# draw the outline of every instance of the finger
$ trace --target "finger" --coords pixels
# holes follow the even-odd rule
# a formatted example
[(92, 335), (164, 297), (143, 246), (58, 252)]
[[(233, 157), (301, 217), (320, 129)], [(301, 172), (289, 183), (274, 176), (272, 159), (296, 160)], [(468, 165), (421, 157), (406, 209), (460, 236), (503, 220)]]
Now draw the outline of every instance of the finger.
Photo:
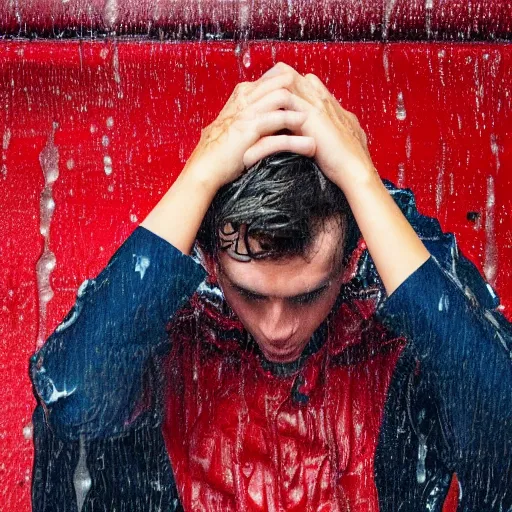
[(325, 98), (329, 98), (334, 106), (335, 110), (338, 115), (342, 115), (349, 118), (351, 123), (355, 120), (352, 118), (358, 119), (352, 113), (342, 107), (340, 103), (329, 90), (320, 78), (312, 73), (305, 74), (305, 78), (312, 86), (317, 92), (319, 96)]
[(281, 151), (289, 151), (311, 157), (315, 154), (316, 148), (315, 140), (311, 137), (283, 135), (276, 135), (261, 138), (252, 146), (246, 151), (243, 158), (243, 163), (247, 169), (263, 158), (274, 153)]
[(279, 62), (278, 62), (266, 72), (261, 76), (259, 80), (265, 79), (285, 72), (295, 71), (295, 69), (281, 61)]
[(286, 89), (281, 88), (267, 94), (254, 103), (247, 107), (241, 117), (250, 118), (257, 114), (274, 111), (281, 109), (303, 112), (308, 112), (312, 107), (308, 102)]
[(284, 88), (290, 90), (293, 86), (294, 77), (288, 73), (281, 73), (277, 75), (262, 81), (255, 82), (253, 90), (247, 94), (247, 102), (250, 104), (255, 102), (264, 96), (278, 89)]
[(307, 117), (307, 114), (303, 112), (290, 111), (284, 110), (277, 110), (275, 111), (259, 115), (255, 120), (256, 126), (255, 126), (257, 138), (256, 140), (264, 136), (272, 134), (280, 130), (285, 129), (293, 131), (298, 129), (303, 124)]
[(266, 79), (281, 73), (281, 69), (279, 65), (278, 67), (278, 64), (276, 64), (273, 66), (262, 75), (259, 80)]

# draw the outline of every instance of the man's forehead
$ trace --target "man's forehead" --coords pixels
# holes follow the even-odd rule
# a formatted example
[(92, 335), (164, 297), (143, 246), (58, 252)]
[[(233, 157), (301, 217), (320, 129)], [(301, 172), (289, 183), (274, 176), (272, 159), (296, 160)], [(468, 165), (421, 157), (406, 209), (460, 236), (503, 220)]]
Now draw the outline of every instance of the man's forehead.
[(324, 233), (317, 246), (313, 247), (306, 258), (300, 255), (276, 260), (268, 259), (241, 261), (230, 256), (228, 251), (219, 253), (218, 270), (234, 286), (259, 295), (289, 297), (301, 295), (326, 285), (341, 272), (340, 257), (340, 246), (341, 242), (335, 233)]
[[(316, 265), (320, 264), (330, 268), (333, 261), (337, 264), (341, 264), (345, 235), (346, 221), (344, 217), (334, 216), (321, 220), (314, 239), (310, 245), (305, 251), (304, 255), (263, 258), (259, 261), (285, 265), (292, 261), (301, 259)], [(222, 248), (217, 255), (226, 255), (239, 262), (251, 262), (250, 253), (260, 253), (263, 249), (258, 240), (249, 236), (247, 240), (249, 245), (249, 252), (246, 246), (246, 225), (242, 224), (238, 230), (234, 230), (229, 223), (225, 233), (219, 233)]]

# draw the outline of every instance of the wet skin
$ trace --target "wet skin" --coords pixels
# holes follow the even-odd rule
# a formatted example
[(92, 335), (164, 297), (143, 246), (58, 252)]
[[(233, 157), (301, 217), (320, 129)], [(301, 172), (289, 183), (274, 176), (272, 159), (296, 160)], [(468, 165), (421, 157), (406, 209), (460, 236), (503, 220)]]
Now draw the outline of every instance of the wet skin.
[[(266, 358), (271, 361), (283, 363), (297, 360), (312, 335), (329, 314), (339, 293), (343, 280), (341, 261), (342, 227), (336, 219), (329, 219), (322, 230), (316, 237), (306, 257), (295, 256), (280, 260), (263, 259), (259, 260), (240, 261), (231, 255), (231, 250), (219, 252), (217, 262), (212, 270), (224, 294), (226, 301), (255, 340)], [(241, 239), (238, 248), (239, 252), (246, 253), (246, 249)]]

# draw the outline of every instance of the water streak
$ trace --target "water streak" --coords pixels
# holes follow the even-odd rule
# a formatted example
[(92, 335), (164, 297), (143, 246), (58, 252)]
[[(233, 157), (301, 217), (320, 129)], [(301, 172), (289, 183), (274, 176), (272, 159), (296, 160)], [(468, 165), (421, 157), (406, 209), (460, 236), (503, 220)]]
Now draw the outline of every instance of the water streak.
[(498, 265), (498, 256), (495, 231), (495, 191), (494, 180), (492, 176), (489, 176), (487, 180), (487, 196), (486, 207), (485, 230), (486, 236), (485, 249), (484, 264), (483, 268), (485, 276), (488, 282), (494, 287), (497, 275)]
[(7, 158), (7, 150), (8, 150), (11, 138), (11, 132), (9, 128), (6, 128), (4, 134), (3, 133), (2, 152), (2, 163), (1, 172), (5, 179), (7, 176), (7, 166), (6, 162)]
[(393, 11), (396, 4), (397, 0), (386, 0), (383, 16), (382, 31), (382, 36), (383, 40), (387, 40), (388, 36), (391, 17)]
[(39, 319), (38, 334), (36, 348), (39, 349), (43, 344), (46, 337), (46, 310), (48, 302), (53, 298), (53, 292), (50, 281), (50, 275), (56, 265), (56, 259), (54, 254), (50, 249), (50, 226), (55, 206), (52, 192), (52, 188), (59, 175), (59, 152), (57, 147), (54, 142), (55, 132), (58, 127), (58, 123), (54, 123), (46, 144), (39, 156), (39, 160), (43, 173), (45, 181), (45, 185), (41, 194), (40, 205), (40, 232), (44, 240), (44, 246), (43, 251), (36, 265), (37, 285), (38, 289), (39, 309)]
[(106, 0), (104, 5), (103, 16), (103, 21), (107, 28), (112, 29), (116, 23), (118, 19), (119, 13), (118, 4), (117, 0)]
[(497, 173), (499, 172), (501, 165), (499, 153), (500, 152), (500, 148), (495, 134), (491, 134), (490, 139), (490, 141), (491, 151), (495, 158), (496, 164), (496, 169)]
[(84, 437), (82, 436), (79, 442), (79, 458), (73, 477), (73, 483), (76, 495), (78, 512), (81, 512), (86, 498), (89, 491), (91, 489), (92, 483), (91, 477), (87, 465), (87, 456)]
[(429, 38), (430, 40), (431, 34), (431, 22), (432, 18), (433, 0), (425, 0), (425, 25), (427, 34), (427, 38)]
[(436, 186), (436, 211), (438, 215), (442, 205), (444, 194), (445, 169), (446, 165), (446, 143), (442, 142), (442, 153), (441, 162), (438, 171)]

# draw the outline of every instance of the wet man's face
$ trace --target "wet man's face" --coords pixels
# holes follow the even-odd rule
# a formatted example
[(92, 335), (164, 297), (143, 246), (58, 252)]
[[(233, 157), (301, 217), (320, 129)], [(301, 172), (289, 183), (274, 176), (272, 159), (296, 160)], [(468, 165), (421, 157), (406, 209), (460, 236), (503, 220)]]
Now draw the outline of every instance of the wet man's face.
[[(296, 256), (277, 261), (265, 259), (261, 260), (239, 261), (227, 251), (220, 251), (219, 260), (214, 271), (227, 302), (256, 342), (267, 359), (274, 362), (291, 362), (298, 358), (314, 332), (325, 319), (331, 310), (339, 293), (342, 282), (341, 250), (342, 238), (342, 226), (333, 219), (327, 222), (324, 230), (317, 235), (309, 257)], [(237, 251), (243, 253), (247, 252), (241, 240)]]

